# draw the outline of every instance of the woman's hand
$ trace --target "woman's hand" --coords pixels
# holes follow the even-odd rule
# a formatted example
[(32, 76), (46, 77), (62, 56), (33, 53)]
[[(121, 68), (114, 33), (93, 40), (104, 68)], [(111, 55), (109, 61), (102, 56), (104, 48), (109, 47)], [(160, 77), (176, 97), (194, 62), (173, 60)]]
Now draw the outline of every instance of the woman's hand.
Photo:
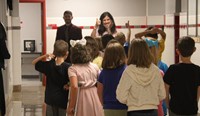
[(93, 28), (97, 29), (101, 23), (100, 19), (99, 21), (97, 17), (95, 27)]

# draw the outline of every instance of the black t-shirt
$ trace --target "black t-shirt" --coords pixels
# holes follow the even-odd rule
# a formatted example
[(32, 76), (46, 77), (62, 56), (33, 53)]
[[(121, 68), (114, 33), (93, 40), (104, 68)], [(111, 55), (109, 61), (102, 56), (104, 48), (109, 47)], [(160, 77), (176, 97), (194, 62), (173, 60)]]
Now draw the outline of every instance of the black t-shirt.
[(68, 69), (70, 65), (71, 64), (67, 64), (69, 63), (64, 62), (60, 65), (56, 65), (54, 58), (53, 60), (47, 61), (40, 61), (36, 63), (35, 68), (38, 71), (45, 74), (47, 78), (46, 81), (45, 99), (45, 103), (49, 105), (55, 106), (61, 108), (66, 109), (68, 100), (68, 95), (69, 91), (64, 90), (63, 86), (69, 82), (68, 73)]
[(170, 100), (169, 104), (170, 110), (176, 114), (181, 115), (190, 115), (197, 114), (198, 108), (197, 94), (198, 86), (200, 86), (200, 67), (194, 64), (179, 63), (181, 64), (177, 64), (171, 65), (167, 71), (164, 76), (164, 82), (170, 86), (169, 91), (170, 96)]

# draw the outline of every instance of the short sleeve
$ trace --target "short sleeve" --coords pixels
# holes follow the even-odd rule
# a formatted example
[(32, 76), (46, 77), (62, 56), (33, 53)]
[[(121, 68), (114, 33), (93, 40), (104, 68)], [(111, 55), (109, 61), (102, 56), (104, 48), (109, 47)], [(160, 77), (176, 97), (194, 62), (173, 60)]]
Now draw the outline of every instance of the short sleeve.
[(172, 76), (173, 72), (173, 68), (174, 67), (170, 66), (164, 75), (163, 80), (164, 78), (164, 81), (166, 84), (171, 85), (172, 83), (172, 78), (173, 74)]
[(197, 83), (199, 87), (200, 85), (200, 67), (198, 65), (198, 69), (197, 72), (198, 74), (197, 76), (198, 80), (197, 78), (198, 81)]
[(77, 72), (74, 67), (75, 66), (70, 66), (68, 70), (68, 74), (69, 78), (73, 76), (77, 76)]
[(98, 82), (103, 83), (103, 71), (101, 71), (98, 79)]
[(36, 70), (42, 73), (47, 74), (48, 72), (48, 70), (50, 66), (49, 64), (51, 63), (48, 61), (38, 61), (35, 65), (35, 70)]

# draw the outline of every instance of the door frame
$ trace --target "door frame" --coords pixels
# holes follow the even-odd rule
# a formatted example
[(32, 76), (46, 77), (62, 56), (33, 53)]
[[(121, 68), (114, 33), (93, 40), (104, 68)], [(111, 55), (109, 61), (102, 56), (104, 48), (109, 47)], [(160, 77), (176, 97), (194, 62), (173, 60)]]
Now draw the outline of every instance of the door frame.
[(41, 15), (42, 13), (41, 19), (41, 21), (42, 25), (41, 23), (42, 27), (42, 54), (46, 54), (46, 0), (19, 0), (20, 3), (40, 3), (41, 5)]
[[(42, 54), (46, 54), (46, 0), (19, 0), (19, 3), (40, 3), (41, 5), (41, 16), (42, 14), (41, 18), (42, 32)], [(45, 87), (46, 83), (46, 79), (45, 75), (42, 75), (42, 83)]]

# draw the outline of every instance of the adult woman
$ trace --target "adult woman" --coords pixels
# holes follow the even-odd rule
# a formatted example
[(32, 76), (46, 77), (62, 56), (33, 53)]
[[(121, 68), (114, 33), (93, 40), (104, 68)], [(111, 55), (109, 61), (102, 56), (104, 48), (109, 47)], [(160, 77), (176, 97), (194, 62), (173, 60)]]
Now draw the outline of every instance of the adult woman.
[(101, 36), (106, 34), (110, 34), (114, 36), (117, 34), (115, 22), (113, 17), (109, 12), (105, 12), (101, 14), (100, 19), (101, 20), (96, 19), (96, 23), (92, 32), (91, 35), (93, 37)]

